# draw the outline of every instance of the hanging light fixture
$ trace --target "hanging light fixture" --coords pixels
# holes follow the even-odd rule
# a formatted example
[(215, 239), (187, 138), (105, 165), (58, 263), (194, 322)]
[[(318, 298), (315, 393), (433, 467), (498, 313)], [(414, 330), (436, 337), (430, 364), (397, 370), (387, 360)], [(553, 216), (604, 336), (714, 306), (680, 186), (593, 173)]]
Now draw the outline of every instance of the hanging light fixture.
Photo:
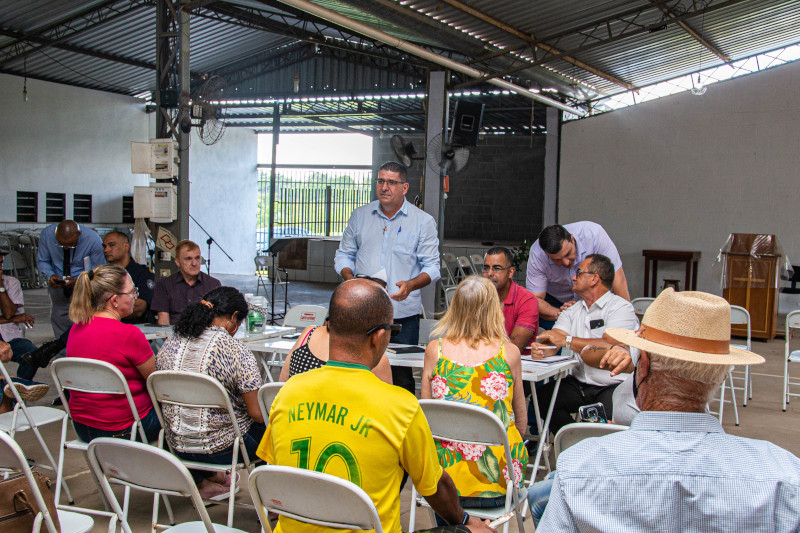
[(701, 19), (700, 52), (696, 85), (693, 77), (689, 77), (692, 81), (692, 87), (691, 92), (693, 95), (700, 96), (704, 95), (707, 91), (707, 87), (701, 83), (700, 71), (702, 70), (702, 59), (703, 49), (705, 45), (704, 34), (704, 17), (707, 4), (703, 3), (703, 14)]

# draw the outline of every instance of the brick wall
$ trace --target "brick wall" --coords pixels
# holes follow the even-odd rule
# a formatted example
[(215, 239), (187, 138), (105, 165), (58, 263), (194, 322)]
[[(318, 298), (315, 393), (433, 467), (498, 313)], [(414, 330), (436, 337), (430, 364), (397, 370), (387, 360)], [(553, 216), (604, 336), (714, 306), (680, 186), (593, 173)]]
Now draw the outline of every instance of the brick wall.
[[(470, 159), (465, 169), (450, 176), (450, 187), (445, 214), (445, 238), (463, 240), (520, 242), (525, 238), (534, 239), (542, 228), (545, 140), (545, 136), (485, 135), (477, 147), (471, 148)], [(390, 135), (383, 139), (375, 138), (373, 146), (373, 171), (377, 178), (377, 167), (383, 162), (395, 158), (391, 151)], [(409, 190), (407, 197), (411, 202), (420, 191), (419, 187), (423, 161), (417, 161), (409, 172)], [(423, 136), (403, 136), (408, 140), (412, 140), (418, 152), (423, 152)]]

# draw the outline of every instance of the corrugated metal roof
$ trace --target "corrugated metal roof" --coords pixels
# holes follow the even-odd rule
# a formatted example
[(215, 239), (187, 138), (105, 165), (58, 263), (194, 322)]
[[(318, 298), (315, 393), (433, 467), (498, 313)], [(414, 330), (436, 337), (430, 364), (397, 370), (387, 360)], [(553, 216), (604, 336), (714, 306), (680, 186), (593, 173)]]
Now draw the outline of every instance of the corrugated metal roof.
[[(656, 4), (643, 0), (459, 0), (498, 22), (493, 24), (440, 0), (397, 0), (393, 3), (370, 3), (365, 0), (313, 0), (323, 6), (401, 37), (431, 47), (447, 48), (457, 60), (474, 59), (481, 69), (488, 64), (498, 72), (513, 66), (512, 57), (481, 57), (501, 49), (515, 52), (542, 65), (507, 75), (513, 82), (555, 87), (578, 102), (627, 90), (607, 77), (642, 87), (716, 65), (723, 62), (660, 10), (663, 5), (679, 16), (697, 6), (707, 6), (708, 13), (687, 18), (684, 22), (734, 60), (800, 42), (800, 0), (672, 0)], [(202, 5), (202, 16), (191, 17), (192, 73), (224, 73), (235, 79), (230, 92), (243, 97), (292, 94), (295, 74), (300, 76), (300, 93), (330, 93), (346, 91), (420, 90), (424, 85), (424, 60), (405, 61), (366, 41), (356, 46), (337, 30), (313, 23), (298, 24), (292, 9), (283, 10), (252, 0), (222, 0)], [(155, 89), (155, 0), (4, 0), (0, 16), (0, 72), (23, 74), (42, 79), (134, 95)], [(73, 34), (69, 31), (49, 46), (41, 40), (57, 37), (44, 30), (80, 15), (91, 17), (94, 9), (106, 12), (109, 17)], [(523, 39), (498, 26), (506, 25), (571, 55), (586, 67), (537, 49), (535, 57)], [(322, 29), (317, 42), (336, 53), (304, 54), (293, 36)], [(38, 48), (23, 60), (15, 35), (33, 34), (30, 47)], [(265, 20), (272, 24), (295, 24), (282, 30), (267, 31), (257, 26)], [(524, 124), (524, 115), (512, 114), (502, 118)], [(260, 60), (275, 68), (257, 69)], [(642, 26), (659, 30), (631, 32)], [(304, 43), (312, 40), (313, 34), (306, 33)], [(247, 69), (248, 75), (232, 76)]]

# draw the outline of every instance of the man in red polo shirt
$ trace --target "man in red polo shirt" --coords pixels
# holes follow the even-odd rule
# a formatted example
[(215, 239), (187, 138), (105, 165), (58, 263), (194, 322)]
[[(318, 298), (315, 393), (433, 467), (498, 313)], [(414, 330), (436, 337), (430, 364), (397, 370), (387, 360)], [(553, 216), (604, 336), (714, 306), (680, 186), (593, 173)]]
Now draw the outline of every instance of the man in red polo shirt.
[(531, 292), (515, 283), (512, 278), (515, 271), (510, 251), (504, 247), (495, 247), (488, 250), (484, 258), (483, 276), (492, 282), (503, 305), (506, 331), (511, 340), (520, 350), (521, 354), (530, 354), (529, 346), (531, 341), (537, 334), (539, 316), (537, 299)]

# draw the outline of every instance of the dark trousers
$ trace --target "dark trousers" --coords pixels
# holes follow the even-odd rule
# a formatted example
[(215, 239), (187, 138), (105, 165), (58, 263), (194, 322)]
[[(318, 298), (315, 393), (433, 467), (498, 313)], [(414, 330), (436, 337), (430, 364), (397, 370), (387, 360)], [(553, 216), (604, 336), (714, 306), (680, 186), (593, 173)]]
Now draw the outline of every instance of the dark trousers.
[[(134, 426), (118, 430), (104, 430), (85, 425), (73, 420), (73, 426), (78, 437), (85, 442), (89, 442), (95, 438), (102, 437), (107, 437), (129, 439), (131, 430)], [(141, 419), (145, 435), (149, 442), (157, 440), (161, 427), (155, 409), (151, 409), (147, 415)], [(137, 433), (136, 440), (141, 442), (141, 436)]]
[[(407, 317), (393, 320), (395, 324), (402, 324), (402, 329), (400, 333), (391, 339), (391, 343), (415, 345), (419, 343), (419, 333), (420, 315)], [(415, 381), (410, 367), (391, 367), (392, 373), (393, 384), (401, 387), (415, 394)]]
[[(612, 396), (617, 385), (603, 386), (595, 386), (582, 383), (572, 376), (568, 376), (562, 379), (553, 411), (549, 429), (554, 436), (560, 428), (575, 421), (571, 414), (576, 413), (581, 406), (599, 402), (603, 404), (608, 419), (611, 420), (613, 413)], [(551, 382), (537, 389), (537, 397), (541, 415), (545, 417), (555, 386), (555, 382)]]
[(21, 356), (37, 349), (37, 347), (29, 340), (22, 337), (18, 337), (8, 341), (8, 343), (12, 351), (12, 361), (18, 363), (18, 367), (16, 373), (17, 377), (26, 380), (32, 380), (36, 373), (37, 369), (29, 366), (21, 361)]
[[(185, 460), (196, 461), (214, 464), (231, 464), (233, 457), (233, 444), (220, 451), (210, 454), (176, 452), (177, 456)], [(257, 459), (255, 453), (261, 441), (266, 428), (264, 424), (254, 422), (248, 431), (242, 435), (244, 444), (251, 461)], [(196, 484), (199, 484), (202, 480), (213, 476), (214, 472), (190, 469), (190, 472)], [(241, 463), (241, 452), (239, 456)]]
[[(548, 320), (541, 317), (540, 314), (539, 323), (539, 333), (550, 330), (554, 327), (555, 321)], [(544, 301), (558, 309), (564, 304), (564, 303), (554, 297), (546, 292)]]

